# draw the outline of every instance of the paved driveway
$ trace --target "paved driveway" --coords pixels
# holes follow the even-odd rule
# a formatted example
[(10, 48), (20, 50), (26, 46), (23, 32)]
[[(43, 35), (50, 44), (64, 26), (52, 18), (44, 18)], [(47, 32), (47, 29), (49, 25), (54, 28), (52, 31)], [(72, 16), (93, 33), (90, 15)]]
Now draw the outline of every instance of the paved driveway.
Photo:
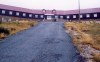
[(31, 28), (31, 29), (26, 30), (18, 33), (7, 38), (8, 39), (2, 40), (4, 41), (0, 43), (0, 62), (75, 62), (75, 60), (79, 59), (77, 55), (76, 50), (73, 45), (72, 42), (72, 41), (69, 35), (65, 33), (63, 23), (61, 22), (43, 22), (36, 26)]

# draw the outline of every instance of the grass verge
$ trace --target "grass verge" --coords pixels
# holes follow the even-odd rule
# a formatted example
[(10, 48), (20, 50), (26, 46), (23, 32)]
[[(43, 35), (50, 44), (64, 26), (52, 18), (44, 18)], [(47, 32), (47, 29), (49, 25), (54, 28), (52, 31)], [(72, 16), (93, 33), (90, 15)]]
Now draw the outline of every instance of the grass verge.
[[(98, 23), (86, 23), (72, 22), (65, 22), (65, 24), (64, 24), (66, 29), (70, 31), (69, 35), (71, 32), (72, 31), (74, 31), (78, 33), (78, 35), (74, 36), (72, 36), (74, 45), (76, 46), (81, 44), (84, 45), (89, 45), (93, 48), (100, 51), (100, 24)], [(100, 53), (93, 53), (93, 56), (94, 62), (100, 62)], [(81, 52), (82, 51), (80, 47), (78, 47), (78, 50)]]
[(9, 35), (11, 35), (23, 30), (27, 29), (36, 25), (38, 23), (35, 21), (14, 21), (10, 22), (4, 22), (0, 23), (0, 39), (3, 39)]

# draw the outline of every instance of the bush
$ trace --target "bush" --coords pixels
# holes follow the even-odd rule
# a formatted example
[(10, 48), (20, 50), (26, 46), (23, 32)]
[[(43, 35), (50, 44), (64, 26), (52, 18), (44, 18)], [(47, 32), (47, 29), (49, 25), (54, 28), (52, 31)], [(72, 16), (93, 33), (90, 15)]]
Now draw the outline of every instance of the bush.
[(29, 24), (31, 28), (32, 27), (35, 25), (31, 23)]
[(0, 28), (0, 33), (4, 33), (5, 35), (9, 35), (10, 33), (8, 29), (1, 27)]

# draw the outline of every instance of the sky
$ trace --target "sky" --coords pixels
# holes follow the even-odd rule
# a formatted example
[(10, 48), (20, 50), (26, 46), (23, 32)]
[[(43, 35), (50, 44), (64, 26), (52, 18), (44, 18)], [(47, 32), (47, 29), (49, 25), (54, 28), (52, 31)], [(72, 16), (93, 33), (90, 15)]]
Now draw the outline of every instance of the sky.
[[(59, 10), (69, 10), (78, 9), (78, 0), (0, 0), (0, 4), (4, 4), (14, 6), (26, 8), (31, 9), (43, 9), (50, 10), (54, 9)], [(100, 8), (100, 0), (80, 0), (80, 7), (81, 9), (94, 8)]]

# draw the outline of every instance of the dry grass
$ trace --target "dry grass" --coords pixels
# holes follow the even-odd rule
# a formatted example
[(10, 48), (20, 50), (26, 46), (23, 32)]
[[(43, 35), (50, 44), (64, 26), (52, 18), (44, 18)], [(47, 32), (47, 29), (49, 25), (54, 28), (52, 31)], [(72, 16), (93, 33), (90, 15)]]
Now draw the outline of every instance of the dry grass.
[[(76, 31), (81, 35), (76, 36), (76, 38), (74, 38), (74, 42), (80, 43), (85, 44), (89, 44), (96, 49), (100, 50), (100, 24), (92, 23), (93, 24), (87, 23), (89, 24), (84, 23), (72, 22), (66, 22), (65, 25), (66, 28), (69, 27), (74, 30)], [(79, 42), (78, 41), (79, 39)]]
[[(66, 29), (70, 28), (68, 29), (73, 30), (79, 33), (80, 34), (73, 37), (73, 42), (76, 46), (80, 44), (87, 45), (88, 44), (92, 46), (90, 47), (94, 47), (93, 48), (100, 51), (100, 24), (98, 23), (86, 23), (72, 22), (65, 22), (65, 27)], [(98, 53), (94, 53), (94, 58), (93, 56), (94, 62), (100, 62), (100, 53), (96, 54)], [(78, 50), (81, 52), (82, 51), (80, 47), (78, 47)]]
[[(10, 34), (9, 35), (17, 33), (18, 32), (29, 28), (37, 24), (37, 22), (35, 21), (15, 21), (11, 22), (4, 22), (0, 24), (0, 28), (3, 28), (9, 31)], [(8, 35), (6, 35), (6, 34), (1, 32), (0, 35), (0, 39), (7, 37)]]
[(100, 62), (100, 54), (96, 53), (98, 54), (94, 54), (94, 58), (93, 56), (95, 62)]

